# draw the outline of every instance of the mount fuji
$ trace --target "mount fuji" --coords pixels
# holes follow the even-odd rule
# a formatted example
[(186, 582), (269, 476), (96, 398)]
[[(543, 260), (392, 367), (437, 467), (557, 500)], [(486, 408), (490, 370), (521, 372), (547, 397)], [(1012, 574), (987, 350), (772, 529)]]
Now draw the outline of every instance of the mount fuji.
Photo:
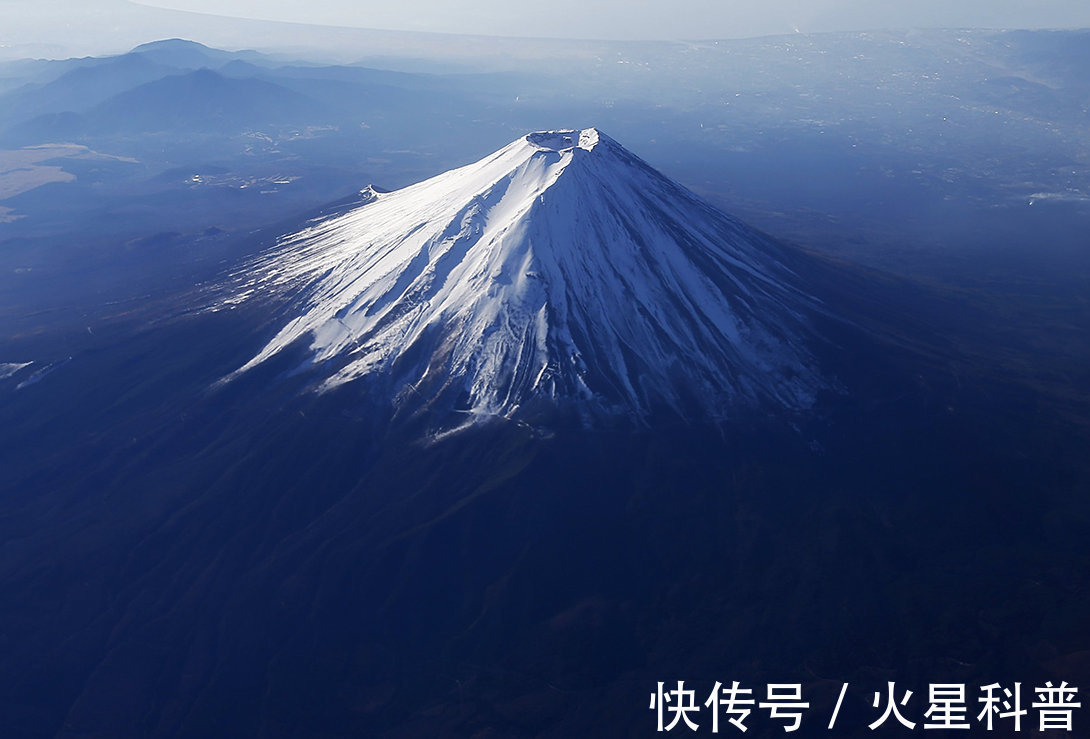
[[(811, 707), (800, 735), (822, 734), (844, 684), (843, 735), (869, 735), (869, 692), (943, 677), (983, 686), (996, 679), (1087, 684), (1087, 531), (1086, 409), (1073, 396), (1057, 411), (1047, 392), (999, 374), (991, 356), (1006, 356), (1008, 335), (928, 287), (781, 244), (711, 207), (594, 129), (530, 133), (483, 160), (395, 192), (367, 191), (318, 215), (202, 243), (200, 261), (172, 276), (168, 291), (155, 273), (175, 264), (148, 245), (111, 264), (145, 296), (105, 283), (100, 319), (81, 299), (19, 319), (20, 303), (0, 307), (10, 335), (0, 353), (0, 708), (6, 735), (24, 737), (517, 737), (644, 736), (656, 730), (648, 699), (666, 679), (702, 694), (721, 679), (798, 684)], [(754, 711), (747, 736), (783, 736), (783, 721)]]
[(295, 369), (317, 393), (359, 382), (400, 409), (469, 413), (470, 422), (491, 417), (524, 417), (546, 409), (573, 408), (583, 420), (622, 416), (638, 421), (663, 412), (698, 421), (723, 421), (742, 409), (771, 404), (778, 409), (805, 410), (829, 384), (808, 347), (815, 335), (809, 318), (823, 309), (793, 267), (798, 255), (715, 209), (595, 129), (532, 132), (479, 161), (394, 192), (363, 191), (363, 203), (339, 215), (311, 223), (241, 270), (241, 286), (225, 305), (269, 296), (281, 299), (276, 335), (253, 357), (224, 380), (229, 381), (293, 347), (304, 347), (305, 360)]

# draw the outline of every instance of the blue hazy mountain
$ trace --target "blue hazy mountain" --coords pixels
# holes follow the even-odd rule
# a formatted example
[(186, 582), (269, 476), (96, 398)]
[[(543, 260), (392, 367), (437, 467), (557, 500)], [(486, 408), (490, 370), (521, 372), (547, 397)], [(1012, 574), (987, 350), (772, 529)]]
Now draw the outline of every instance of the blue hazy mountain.
[(214, 131), (224, 132), (273, 123), (297, 123), (303, 120), (320, 120), (326, 111), (316, 100), (273, 83), (257, 79), (232, 79), (208, 69), (199, 69), (190, 73), (169, 76), (124, 92), (92, 108), (87, 114), (88, 125), (95, 131), (150, 132), (177, 130)]
[(132, 49), (131, 54), (138, 55), (156, 64), (176, 69), (186, 69), (217, 68), (233, 61), (240, 60), (262, 66), (273, 66), (278, 64), (267, 55), (254, 51), (228, 51), (212, 48), (198, 42), (182, 39), (167, 39), (143, 44)]
[(260, 65), (268, 64), (275, 65), (282, 63), (256, 52), (244, 51), (230, 52), (211, 48), (195, 42), (178, 39), (169, 39), (140, 45), (127, 53), (114, 56), (86, 57), (67, 59), (31, 59), (0, 62), (0, 90), (7, 91), (23, 86), (34, 88), (43, 86), (67, 74), (80, 69), (89, 70), (102, 66), (110, 66), (119, 62), (132, 63), (143, 61), (177, 72), (202, 68), (216, 68), (237, 59)]
[(122, 56), (51, 63), (48, 72), (39, 72), (21, 86), (0, 96), (4, 103), (0, 126), (13, 128), (12, 139), (29, 143), (68, 137), (99, 137), (138, 131), (184, 130), (193, 127), (206, 133), (224, 125), (223, 133), (236, 132), (236, 126), (296, 125), (302, 122), (326, 123), (340, 115), (398, 111), (408, 105), (421, 108), (421, 91), (427, 91), (433, 105), (442, 106), (449, 96), (447, 82), (428, 75), (412, 75), (353, 67), (312, 67), (277, 63), (257, 52), (228, 52), (177, 39), (145, 44)]
[(309, 121), (321, 120), (327, 111), (317, 100), (263, 80), (229, 78), (209, 69), (199, 69), (192, 72), (168, 75), (113, 95), (80, 114), (37, 117), (12, 129), (12, 137), (25, 139), (36, 134), (53, 139), (82, 139), (88, 136), (180, 131), (202, 133), (206, 132), (239, 134), (247, 129), (271, 125), (297, 125)]
[(5, 96), (4, 121), (26, 120), (37, 115), (68, 112), (84, 112), (95, 105), (130, 89), (159, 79), (172, 73), (172, 68), (160, 65), (139, 54), (127, 54), (111, 59), (105, 63), (77, 67), (42, 85), (29, 84)]

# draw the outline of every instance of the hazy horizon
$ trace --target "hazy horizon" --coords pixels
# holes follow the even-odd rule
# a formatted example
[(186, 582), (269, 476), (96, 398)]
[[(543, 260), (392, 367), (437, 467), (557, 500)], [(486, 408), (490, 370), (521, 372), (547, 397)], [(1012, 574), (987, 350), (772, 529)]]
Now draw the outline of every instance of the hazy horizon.
[(964, 0), (958, 3), (928, 0), (910, 4), (856, 0), (773, 0), (757, 5), (737, 0), (680, 0), (672, 4), (634, 7), (620, 0), (599, 0), (591, 4), (574, 0), (557, 0), (549, 4), (547, 12), (498, 0), (474, 0), (454, 5), (438, 0), (421, 0), (409, 6), (368, 0), (353, 3), (346, 0), (312, 0), (304, 10), (289, 0), (133, 0), (140, 5), (239, 18), (386, 30), (590, 40), (665, 40), (751, 37), (796, 32), (802, 33), (900, 28), (969, 27), (980, 28), (1076, 28), (1090, 25), (1090, 6), (1073, 0), (1046, 0), (1030, 3), (1019, 0)]
[[(498, 53), (491, 39), (540, 39), (542, 43), (732, 39), (784, 34), (919, 28), (1066, 29), (1090, 27), (1090, 6), (1068, 0), (1049, 0), (1042, 3), (973, 1), (954, 5), (933, 1), (903, 7), (850, 0), (779, 0), (756, 7), (737, 3), (686, 0), (667, 9), (656, 7), (626, 8), (617, 0), (610, 0), (585, 7), (566, 0), (551, 5), (548, 13), (535, 13), (494, 0), (480, 0), (455, 7), (433, 0), (413, 5), (411, 11), (400, 5), (319, 0), (308, 4), (305, 11), (283, 0), (258, 3), (247, 0), (212, 2), (208, 0), (98, 0), (84, 4), (67, 0), (5, 0), (0, 28), (0, 58), (36, 57), (51, 58), (118, 53), (145, 42), (177, 36), (220, 47), (291, 51), (318, 50), (332, 58), (348, 59), (365, 46), (371, 53), (421, 55), (449, 52), (403, 34), (439, 34), (486, 37), (486, 44), (458, 50), (463, 54)], [(521, 55), (527, 52), (514, 46), (502, 52)]]

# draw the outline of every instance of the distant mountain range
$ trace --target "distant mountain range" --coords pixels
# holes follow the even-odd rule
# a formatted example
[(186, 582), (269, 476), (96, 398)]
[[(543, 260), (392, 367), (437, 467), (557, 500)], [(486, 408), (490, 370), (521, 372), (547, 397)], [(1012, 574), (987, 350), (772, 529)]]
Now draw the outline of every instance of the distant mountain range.
[[(265, 127), (314, 125), (341, 122), (344, 116), (410, 102), (411, 95), (384, 82), (404, 80), (404, 75), (346, 68), (331, 76), (329, 71), (274, 65), (264, 56), (252, 52), (228, 53), (191, 42), (175, 40), (144, 45), (123, 56), (81, 62), (54, 79), (24, 85), (4, 95), (6, 104), (0, 122), (9, 124), (6, 135), (15, 141), (38, 142), (163, 132), (233, 135)], [(443, 97), (442, 92), (432, 89), (428, 92)]]
[[(180, 38), (153, 42), (116, 57), (0, 63), (0, 147), (71, 143), (144, 162), (149, 177), (178, 168), (225, 167), (245, 182), (258, 171), (310, 168), (307, 179), (281, 191), (282, 211), (300, 212), (340, 196), (329, 186), (335, 178), (344, 195), (348, 173), (396, 188), (479, 158), (525, 130), (546, 130), (576, 122), (594, 122), (639, 149), (650, 163), (714, 203), (776, 234), (883, 267), (899, 267), (889, 247), (920, 248), (944, 259), (967, 242), (995, 257), (994, 244), (1019, 244), (1042, 232), (1067, 251), (1078, 250), (1077, 210), (1090, 201), (1090, 183), (1078, 162), (1086, 156), (1087, 32), (937, 30), (813, 35), (681, 44), (527, 42), (508, 54), (506, 67), (494, 58), (475, 72), (468, 61), (444, 63), (375, 53), (367, 66), (316, 64), (286, 56), (214, 49)], [(72, 203), (93, 195), (79, 178), (65, 187)], [(213, 209), (205, 226), (223, 227)], [(981, 263), (974, 255), (957, 269)]]

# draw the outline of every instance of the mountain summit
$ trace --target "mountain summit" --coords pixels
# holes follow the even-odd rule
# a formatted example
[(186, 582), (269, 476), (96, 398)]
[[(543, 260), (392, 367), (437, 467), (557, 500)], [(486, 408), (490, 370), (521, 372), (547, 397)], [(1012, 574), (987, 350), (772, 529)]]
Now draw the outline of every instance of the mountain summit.
[(721, 213), (595, 129), (532, 132), (479, 161), (394, 192), (368, 191), (366, 203), (282, 239), (277, 247), (247, 268), (242, 289), (233, 301), (272, 295), (284, 299), (282, 327), (260, 352), (226, 379), (234, 378), (291, 347), (305, 349), (304, 371), (319, 392), (356, 382), (402, 409), (464, 412), (473, 418), (522, 416), (557, 407), (575, 408), (584, 419), (622, 415), (638, 420), (663, 411), (693, 420), (723, 420), (744, 407), (807, 408), (825, 384), (807, 347), (817, 301), (802, 289), (791, 251)]

